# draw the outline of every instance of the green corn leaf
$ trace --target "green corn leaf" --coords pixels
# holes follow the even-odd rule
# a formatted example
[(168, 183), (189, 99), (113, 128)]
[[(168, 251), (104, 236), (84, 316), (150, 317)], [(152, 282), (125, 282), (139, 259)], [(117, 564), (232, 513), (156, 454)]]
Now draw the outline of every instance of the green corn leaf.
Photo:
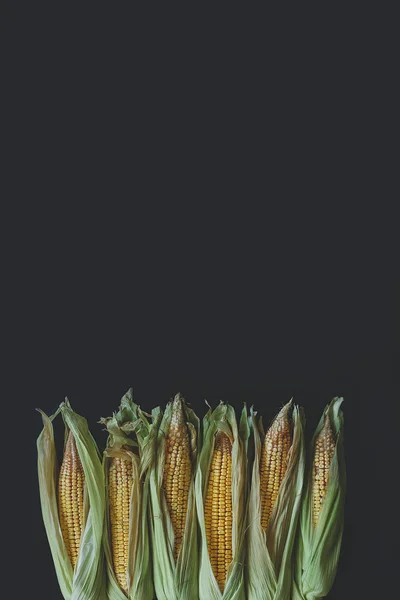
[[(249, 429), (246, 407), (243, 408), (238, 429), (234, 409), (230, 406), (222, 403), (213, 411), (209, 410), (203, 420), (203, 433), (204, 439), (196, 476), (196, 497), (197, 513), (200, 532), (199, 600), (244, 600), (245, 596), (244, 563), (244, 542), (246, 523), (246, 503), (248, 488), (246, 481), (246, 460)], [(210, 465), (214, 449), (215, 435), (219, 429), (228, 435), (232, 442), (232, 494), (233, 524), (232, 537), (233, 559), (228, 569), (223, 594), (220, 590), (213, 572), (208, 551), (204, 513), (204, 502), (207, 489)]]
[[(151, 513), (151, 531), (152, 537), (154, 585), (158, 600), (198, 600), (198, 567), (197, 528), (195, 508), (194, 483), (194, 476), (190, 484), (185, 529), (181, 547), (176, 563), (174, 557), (174, 534), (163, 488), (163, 480), (166, 436), (171, 422), (173, 403), (167, 405), (163, 415), (158, 407), (152, 412), (153, 422), (152, 428), (147, 449), (147, 461), (151, 463), (150, 478)], [(183, 400), (191, 448), (193, 471), (195, 473), (200, 445), (200, 438), (199, 419), (191, 409), (186, 405)], [(179, 393), (174, 399), (180, 399)]]
[[(93, 438), (89, 432), (86, 419), (74, 412), (66, 398), (54, 415), (49, 417), (40, 410), (44, 427), (37, 440), (38, 462), (38, 474), (42, 515), (60, 588), (65, 600), (105, 600), (104, 557), (102, 543), (105, 504), (104, 491), (104, 480), (99, 451)], [(60, 412), (66, 427), (66, 431), (72, 431), (85, 476), (85, 504), (88, 512), (82, 535), (78, 559), (75, 569), (73, 569), (64, 543), (59, 520), (57, 497), (57, 489), (59, 470), (57, 461), (52, 422)]]
[(153, 596), (149, 532), (148, 526), (149, 476), (148, 468), (144, 467), (142, 460), (150, 432), (151, 426), (145, 414), (133, 400), (133, 390), (129, 389), (121, 400), (119, 411), (109, 418), (99, 421), (107, 427), (109, 435), (103, 461), (106, 486), (106, 526), (104, 538), (104, 544), (108, 578), (107, 583), (107, 592), (108, 600), (126, 600), (125, 592), (120, 588), (114, 572), (110, 542), (110, 527), (107, 490), (109, 461), (111, 457), (118, 457), (132, 461), (133, 482), (130, 503), (128, 566), (127, 574), (128, 594), (129, 600), (152, 600)]
[(289, 453), (287, 469), (265, 533), (261, 523), (260, 463), (264, 431), (255, 411), (250, 410), (250, 421), (254, 444), (254, 458), (249, 503), (249, 520), (247, 540), (247, 600), (290, 600), (291, 586), (291, 561), (292, 553), (298, 521), (303, 483), (305, 458), (303, 430), (304, 426), (304, 418), (300, 408), (294, 405), (292, 418), (293, 422), (293, 436), (292, 445)]
[[(343, 413), (341, 409), (343, 398), (335, 397), (326, 408), (314, 434), (311, 444), (306, 488), (303, 495), (300, 519), (300, 525), (295, 557), (295, 569), (292, 595), (294, 600), (315, 600), (325, 597), (331, 589), (336, 573), (342, 539), (346, 480), (343, 440)], [(315, 448), (315, 441), (324, 426), (325, 418), (328, 418), (336, 440), (335, 450), (330, 467), (326, 494), (323, 501), (320, 515), (316, 527), (313, 523), (312, 506), (312, 481), (313, 477), (312, 464)]]

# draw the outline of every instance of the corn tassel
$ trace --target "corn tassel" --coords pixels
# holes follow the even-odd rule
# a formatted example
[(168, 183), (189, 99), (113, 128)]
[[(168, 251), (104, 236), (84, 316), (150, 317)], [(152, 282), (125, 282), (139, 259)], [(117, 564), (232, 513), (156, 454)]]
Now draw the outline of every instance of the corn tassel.
[(343, 529), (343, 519), (346, 478), (343, 448), (343, 415), (341, 407), (344, 398), (334, 398), (326, 408), (311, 442), (310, 461), (308, 468), (308, 477), (303, 496), (300, 517), (300, 528), (295, 556), (295, 567), (292, 596), (294, 600), (316, 600), (324, 597), (329, 593), (335, 577), (340, 551)]
[[(85, 419), (73, 412), (67, 399), (51, 417), (40, 411), (44, 427), (37, 441), (39, 486), (43, 519), (61, 592), (65, 600), (98, 600), (104, 598), (105, 585), (102, 542), (105, 504), (104, 491), (104, 481), (99, 452), (89, 430)], [(66, 442), (64, 452), (64, 457), (60, 472), (58, 468), (52, 422), (60, 412), (66, 427)]]
[(233, 407), (221, 403), (212, 413), (211, 409), (204, 418), (204, 440), (196, 475), (196, 497), (197, 513), (201, 536), (200, 545), (199, 594), (200, 600), (243, 600), (245, 596), (244, 573), (243, 565), (244, 557), (244, 539), (246, 523), (246, 503), (247, 499), (246, 468), (247, 447), (249, 431), (246, 410), (243, 409), (238, 429)]
[(194, 482), (194, 473), (196, 466), (199, 444), (199, 420), (178, 393), (172, 402), (168, 404), (163, 416), (158, 408), (153, 411), (152, 450), (153, 459), (151, 469), (151, 521), (154, 580), (155, 589), (158, 600), (198, 600), (198, 590), (197, 525), (195, 515)]
[(255, 411), (251, 410), (250, 420), (254, 445), (254, 457), (249, 504), (249, 526), (247, 542), (247, 600), (290, 600), (291, 580), (291, 559), (300, 508), (300, 502), (304, 473), (304, 465), (303, 416), (298, 407), (294, 405), (291, 421), (289, 421), (289, 412), (292, 406), (291, 400), (278, 414), (265, 436), (262, 427), (262, 423), (257, 419)]
[(153, 600), (153, 587), (151, 571), (148, 519), (149, 480), (145, 454), (151, 426), (143, 412), (133, 401), (133, 392), (131, 388), (121, 400), (120, 409), (113, 417), (101, 419), (100, 423), (105, 424), (109, 434), (103, 462), (106, 484), (106, 504), (107, 526), (104, 538), (104, 542), (107, 570), (107, 600)]

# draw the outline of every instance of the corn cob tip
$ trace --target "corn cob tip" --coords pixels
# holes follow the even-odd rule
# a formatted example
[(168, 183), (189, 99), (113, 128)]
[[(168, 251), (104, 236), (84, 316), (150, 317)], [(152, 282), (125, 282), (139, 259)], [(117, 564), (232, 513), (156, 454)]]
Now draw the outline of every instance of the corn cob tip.
[(186, 426), (186, 418), (184, 410), (184, 400), (179, 393), (174, 397), (172, 404), (172, 411), (170, 428), (175, 429), (175, 428), (179, 430), (182, 426)]

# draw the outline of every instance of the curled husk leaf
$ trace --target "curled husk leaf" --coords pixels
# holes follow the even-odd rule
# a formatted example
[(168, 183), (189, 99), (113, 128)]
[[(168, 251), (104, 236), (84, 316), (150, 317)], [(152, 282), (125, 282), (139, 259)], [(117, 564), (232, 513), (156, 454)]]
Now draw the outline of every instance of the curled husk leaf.
[(290, 600), (292, 579), (291, 574), (291, 564), (293, 547), (297, 528), (304, 475), (305, 458), (303, 433), (304, 425), (303, 413), (300, 408), (294, 405), (292, 416), (293, 429), (292, 444), (289, 452), (287, 467), (266, 531), (262, 528), (261, 521), (260, 466), (263, 430), (261, 422), (256, 417), (257, 413), (250, 408), (250, 423), (254, 445), (254, 454), (248, 512), (249, 520), (247, 539), (247, 600)]
[[(185, 527), (181, 547), (176, 562), (174, 556), (174, 533), (163, 487), (163, 481), (166, 447), (166, 437), (172, 417), (173, 402), (167, 404), (164, 415), (158, 407), (152, 411), (153, 423), (149, 448), (152, 452), (148, 459), (151, 463), (150, 479), (151, 511), (150, 525), (153, 554), (153, 572), (155, 592), (158, 600), (198, 600), (198, 567), (197, 528), (195, 508), (194, 479), (200, 446), (200, 435), (199, 420), (192, 409), (182, 400), (186, 417), (191, 450), (192, 470), (193, 475), (190, 483)], [(181, 398), (178, 394), (175, 398)]]
[[(104, 539), (104, 543), (107, 572), (107, 596), (108, 600), (142, 600), (153, 600), (153, 590), (148, 522), (149, 498), (149, 473), (146, 455), (151, 425), (143, 412), (138, 405), (133, 402), (133, 390), (129, 389), (121, 400), (119, 411), (109, 418), (101, 419), (101, 423), (105, 425), (109, 434), (106, 450), (104, 452), (103, 464), (106, 487), (106, 525)], [(110, 542), (110, 531), (108, 481), (109, 462), (112, 457), (120, 457), (131, 461), (132, 465), (133, 482), (130, 500), (127, 584), (128, 588), (128, 597), (119, 586), (114, 570)]]
[[(343, 398), (335, 397), (325, 409), (314, 435), (311, 444), (307, 480), (303, 496), (300, 516), (299, 533), (295, 553), (294, 577), (292, 594), (293, 600), (315, 600), (325, 597), (331, 589), (336, 573), (340, 552), (343, 530), (344, 506), (346, 478), (343, 442), (343, 413), (341, 409)], [(335, 448), (329, 471), (328, 484), (317, 524), (314, 527), (312, 511), (312, 464), (315, 451), (315, 442), (325, 423), (327, 417), (336, 440)]]
[[(246, 518), (246, 508), (248, 489), (246, 474), (247, 462), (247, 450), (249, 434), (249, 428), (246, 406), (242, 411), (238, 428), (233, 406), (221, 403), (214, 411), (210, 409), (205, 416), (203, 422), (203, 444), (196, 475), (196, 500), (197, 514), (200, 532), (199, 598), (201, 600), (244, 600), (245, 596), (244, 562)], [(208, 482), (210, 466), (215, 444), (215, 435), (219, 429), (228, 435), (232, 442), (232, 500), (233, 516), (232, 539), (233, 559), (228, 569), (223, 593), (221, 592), (213, 571), (208, 550), (204, 513), (204, 505)]]
[[(60, 589), (65, 600), (105, 600), (104, 556), (102, 542), (105, 509), (104, 480), (100, 454), (93, 438), (89, 431), (86, 419), (74, 412), (67, 398), (50, 418), (38, 408), (42, 416), (44, 427), (37, 440), (38, 462), (38, 473), (41, 507), (45, 527)], [(58, 511), (57, 488), (59, 471), (54, 438), (53, 421), (60, 412), (66, 427), (65, 440), (70, 430), (72, 432), (85, 476), (85, 506), (86, 517), (81, 539), (77, 564), (73, 570), (62, 535)]]

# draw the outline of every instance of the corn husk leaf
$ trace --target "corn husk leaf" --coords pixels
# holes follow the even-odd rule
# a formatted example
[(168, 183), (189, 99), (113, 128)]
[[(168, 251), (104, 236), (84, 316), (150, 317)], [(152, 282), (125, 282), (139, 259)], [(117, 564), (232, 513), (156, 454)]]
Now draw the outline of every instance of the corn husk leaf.
[[(146, 446), (151, 426), (145, 414), (133, 400), (133, 390), (131, 389), (122, 397), (119, 411), (110, 418), (102, 419), (100, 422), (106, 425), (109, 435), (103, 461), (103, 465), (106, 484), (106, 525), (104, 540), (104, 544), (108, 578), (107, 583), (107, 594), (108, 600), (141, 600), (153, 600), (153, 590), (148, 522), (149, 478), (148, 468), (143, 468), (142, 459), (144, 450)], [(120, 457), (131, 461), (132, 465), (133, 481), (130, 503), (129, 534), (128, 567), (127, 573), (128, 597), (120, 588), (114, 572), (110, 540), (110, 527), (107, 490), (109, 461), (111, 457)]]
[[(300, 518), (300, 524), (295, 556), (295, 569), (292, 595), (294, 600), (315, 600), (326, 596), (331, 589), (336, 573), (339, 557), (343, 531), (344, 506), (346, 479), (343, 442), (343, 414), (341, 408), (343, 398), (335, 397), (326, 408), (314, 434), (311, 445), (306, 488), (303, 495)], [(317, 524), (314, 528), (312, 514), (312, 464), (316, 438), (324, 426), (326, 416), (328, 415), (333, 432), (336, 437), (336, 446), (329, 473), (327, 489)]]
[[(245, 599), (244, 562), (244, 540), (246, 524), (246, 504), (248, 488), (246, 480), (246, 460), (249, 431), (247, 409), (243, 408), (238, 429), (234, 409), (230, 406), (222, 403), (213, 411), (209, 410), (203, 421), (203, 431), (204, 439), (196, 476), (196, 497), (197, 513), (200, 531), (199, 600), (241, 600)], [(233, 524), (232, 537), (233, 559), (228, 569), (223, 594), (220, 590), (213, 572), (208, 551), (204, 513), (204, 502), (207, 489), (210, 465), (214, 449), (215, 435), (219, 429), (228, 435), (232, 442), (232, 492)]]
[[(94, 440), (89, 431), (86, 419), (74, 412), (67, 398), (52, 416), (48, 417), (45, 413), (38, 409), (42, 416), (44, 427), (37, 440), (38, 462), (38, 474), (42, 515), (61, 592), (65, 600), (100, 600), (105, 598), (104, 557), (102, 543), (105, 504), (104, 493), (104, 480), (99, 451)], [(68, 430), (72, 431), (85, 476), (85, 496), (86, 518), (81, 540), (78, 559), (75, 569), (73, 569), (64, 543), (59, 520), (57, 489), (59, 470), (54, 439), (53, 421), (60, 412), (66, 427), (66, 438)]]
[[(195, 508), (194, 485), (194, 476), (189, 488), (188, 504), (185, 529), (181, 547), (176, 563), (174, 557), (174, 533), (163, 489), (163, 478), (165, 458), (165, 441), (172, 415), (172, 402), (169, 402), (163, 415), (159, 408), (152, 411), (153, 425), (149, 447), (149, 461), (151, 461), (150, 489), (151, 499), (151, 525), (153, 556), (153, 572), (155, 589), (158, 600), (196, 600), (198, 596), (198, 567), (197, 528)], [(194, 411), (184, 404), (191, 447), (193, 471), (195, 474), (200, 444), (200, 435), (199, 420)]]
[(305, 459), (303, 430), (304, 426), (304, 417), (299, 407), (294, 406), (292, 415), (293, 425), (293, 441), (289, 452), (287, 469), (281, 485), (266, 532), (261, 526), (260, 463), (264, 431), (255, 411), (250, 410), (250, 419), (254, 442), (254, 459), (252, 473), (252, 479), (249, 502), (249, 519), (247, 543), (248, 552), (247, 563), (247, 599), (252, 600), (289, 600), (291, 591), (291, 559), (298, 521), (303, 483)]

